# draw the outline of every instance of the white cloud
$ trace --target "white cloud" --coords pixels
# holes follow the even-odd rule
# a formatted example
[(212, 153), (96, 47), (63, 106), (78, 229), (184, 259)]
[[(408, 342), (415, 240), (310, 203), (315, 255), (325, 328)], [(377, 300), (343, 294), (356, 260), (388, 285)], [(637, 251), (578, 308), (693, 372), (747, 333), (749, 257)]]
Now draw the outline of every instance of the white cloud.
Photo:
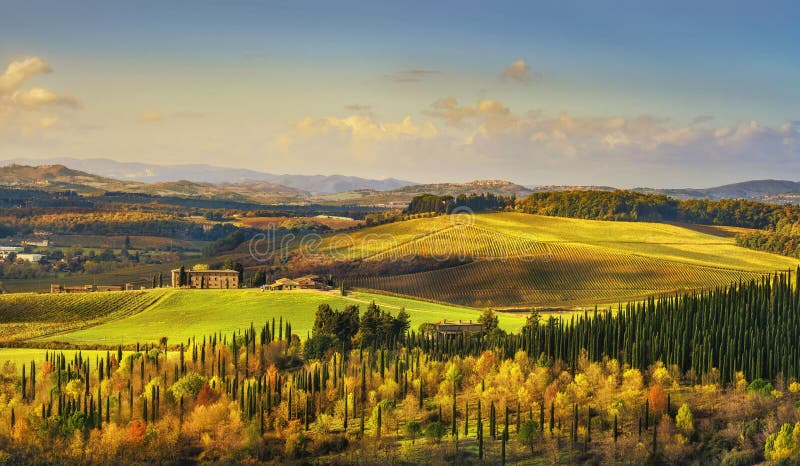
[(371, 116), (358, 114), (341, 119), (332, 117), (315, 119), (310, 116), (292, 125), (296, 135), (304, 137), (315, 137), (333, 135), (357, 142), (372, 141), (388, 141), (403, 138), (427, 138), (435, 136), (438, 131), (431, 121), (426, 121), (421, 124), (415, 123), (411, 117), (407, 116), (398, 122), (377, 123)]
[(386, 79), (396, 82), (405, 83), (409, 83), (418, 82), (431, 77), (439, 73), (437, 70), (419, 69), (410, 69), (384, 75)]
[(367, 175), (372, 170), (417, 180), (436, 179), (443, 180), (503, 177), (524, 182), (665, 186), (706, 186), (753, 177), (779, 177), (785, 173), (800, 171), (800, 128), (790, 123), (774, 127), (754, 122), (725, 126), (711, 126), (707, 117), (684, 122), (648, 115), (633, 116), (589, 116), (566, 112), (550, 116), (533, 111), (517, 112), (501, 100), (487, 98), (465, 106), (452, 95), (435, 100), (423, 113), (442, 126), (408, 117), (396, 122), (380, 122), (368, 115), (356, 115), (345, 118), (307, 118), (293, 125), (291, 131), (275, 139), (275, 144), (289, 160), (313, 160), (316, 166), (329, 168), (331, 158)]
[[(11, 62), (0, 76), (0, 133), (11, 131), (27, 137), (37, 134), (37, 131), (55, 127), (62, 119), (60, 115), (53, 114), (57, 107), (75, 109), (81, 107), (78, 101), (73, 95), (57, 93), (41, 87), (35, 87), (28, 89), (22, 88), (30, 80), (38, 75), (53, 73), (52, 69), (46, 61), (38, 57), (29, 57), (24, 59)], [(38, 112), (48, 112), (45, 116)]]
[(14, 61), (9, 64), (6, 70), (0, 77), (0, 96), (10, 93), (18, 89), (25, 81), (38, 74), (51, 73), (52, 69), (45, 61), (38, 57), (31, 57), (18, 61)]
[(74, 96), (68, 95), (61, 95), (42, 88), (34, 88), (26, 91), (22, 90), (14, 92), (10, 99), (13, 103), (23, 108), (32, 108), (49, 105), (59, 105), (74, 108), (79, 107), (78, 101)]
[(157, 111), (150, 111), (139, 114), (138, 121), (145, 124), (150, 123), (155, 123), (160, 122), (163, 118), (162, 114)]
[(520, 59), (513, 62), (506, 67), (501, 76), (504, 78), (522, 83), (528, 83), (534, 80), (541, 78), (541, 74), (531, 72), (530, 67), (526, 64), (524, 60)]

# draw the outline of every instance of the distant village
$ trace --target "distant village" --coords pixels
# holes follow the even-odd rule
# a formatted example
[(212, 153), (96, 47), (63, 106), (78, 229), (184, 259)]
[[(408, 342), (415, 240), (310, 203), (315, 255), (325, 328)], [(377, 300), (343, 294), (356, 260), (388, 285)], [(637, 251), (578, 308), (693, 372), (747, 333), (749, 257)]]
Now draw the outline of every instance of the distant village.
[(31, 246), (46, 247), (49, 245), (49, 240), (43, 239), (44, 240), (24, 241), (18, 246), (0, 246), (0, 263), (13, 262), (21, 262), (38, 263), (47, 258), (44, 254), (24, 252)]

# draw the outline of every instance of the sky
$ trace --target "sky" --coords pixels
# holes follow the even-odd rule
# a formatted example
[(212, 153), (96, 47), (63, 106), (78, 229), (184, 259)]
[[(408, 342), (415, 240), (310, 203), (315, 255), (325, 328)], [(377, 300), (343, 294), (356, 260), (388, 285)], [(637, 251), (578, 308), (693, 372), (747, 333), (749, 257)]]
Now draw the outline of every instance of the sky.
[(0, 0), (0, 159), (61, 157), (98, 158), (164, 164), (201, 163), (278, 173), (339, 174), (429, 182), (505, 179), (528, 185), (554, 184), (671, 187), (706, 187), (755, 178), (800, 179), (800, 5), (796, 2), (699, 2), (585, 1), (521, 2), (181, 1), (161, 2)]

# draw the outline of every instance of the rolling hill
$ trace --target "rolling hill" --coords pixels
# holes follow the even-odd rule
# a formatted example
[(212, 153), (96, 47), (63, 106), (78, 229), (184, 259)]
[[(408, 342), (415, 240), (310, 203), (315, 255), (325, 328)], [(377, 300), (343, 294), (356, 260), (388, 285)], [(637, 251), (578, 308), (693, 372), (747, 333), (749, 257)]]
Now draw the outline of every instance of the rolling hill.
[(778, 270), (794, 269), (799, 263), (795, 259), (749, 250), (735, 246), (729, 229), (720, 227), (689, 228), (685, 226), (642, 222), (610, 222), (539, 216), (517, 213), (494, 213), (470, 217), (448, 216), (399, 222), (361, 230), (345, 237), (338, 235), (327, 238), (311, 252), (320, 257), (366, 261), (402, 261), (429, 256), (445, 259), (456, 257), (472, 262), (456, 267), (396, 276), (367, 276), (347, 278), (350, 286), (377, 290), (476, 307), (575, 306), (627, 301), (654, 294), (711, 287), (738, 281), (747, 281)]
[(800, 193), (800, 182), (781, 180), (754, 180), (703, 189), (663, 189), (635, 188), (634, 191), (649, 193), (663, 194), (680, 199), (709, 199), (713, 200), (726, 199), (743, 199), (767, 202), (775, 202), (783, 197), (783, 195)]
[[(273, 292), (262, 292), (256, 289), (228, 290), (186, 290), (159, 289), (145, 291), (66, 294), (53, 295), (15, 294), (0, 296), (0, 343), (12, 341), (33, 346), (56, 342), (80, 345), (124, 345), (157, 341), (166, 334), (176, 343), (192, 337), (200, 337), (217, 332), (231, 332), (249, 327), (251, 323), (259, 326), (274, 318), (277, 322), (281, 317), (292, 322), (293, 332), (304, 338), (311, 331), (317, 307), (324, 302), (339, 310), (350, 304), (360, 305), (362, 311), (371, 302), (375, 302), (383, 309), (395, 315), (402, 307), (409, 313), (413, 330), (423, 323), (449, 319), (478, 320), (481, 310), (376, 294), (355, 292), (343, 297), (337, 292), (324, 292), (309, 290)], [(524, 323), (525, 315), (500, 314), (500, 327), (510, 331), (517, 331)], [(59, 309), (55, 314), (47, 310), (55, 308)]]
[(379, 190), (391, 190), (415, 183), (392, 178), (382, 179), (370, 179), (352, 176), (338, 175), (293, 175), (289, 174), (277, 175), (255, 170), (221, 167), (199, 164), (164, 165), (136, 162), (120, 162), (109, 159), (82, 159), (62, 157), (53, 159), (31, 158), (23, 158), (5, 161), (4, 164), (38, 165), (63, 165), (74, 169), (97, 174), (104, 177), (133, 182), (152, 183), (162, 183), (186, 180), (198, 183), (224, 184), (256, 181), (277, 184), (296, 190), (317, 193), (334, 193), (362, 189)]

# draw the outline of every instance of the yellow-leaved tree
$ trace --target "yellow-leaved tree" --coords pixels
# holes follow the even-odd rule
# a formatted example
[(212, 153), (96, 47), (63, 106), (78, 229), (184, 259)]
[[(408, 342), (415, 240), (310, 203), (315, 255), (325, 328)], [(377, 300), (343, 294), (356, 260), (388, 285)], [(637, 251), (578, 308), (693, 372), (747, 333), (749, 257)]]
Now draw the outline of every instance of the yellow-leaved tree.
[(693, 415), (691, 410), (689, 406), (684, 402), (679, 409), (675, 419), (676, 426), (686, 437), (690, 437), (694, 431), (693, 419)]

